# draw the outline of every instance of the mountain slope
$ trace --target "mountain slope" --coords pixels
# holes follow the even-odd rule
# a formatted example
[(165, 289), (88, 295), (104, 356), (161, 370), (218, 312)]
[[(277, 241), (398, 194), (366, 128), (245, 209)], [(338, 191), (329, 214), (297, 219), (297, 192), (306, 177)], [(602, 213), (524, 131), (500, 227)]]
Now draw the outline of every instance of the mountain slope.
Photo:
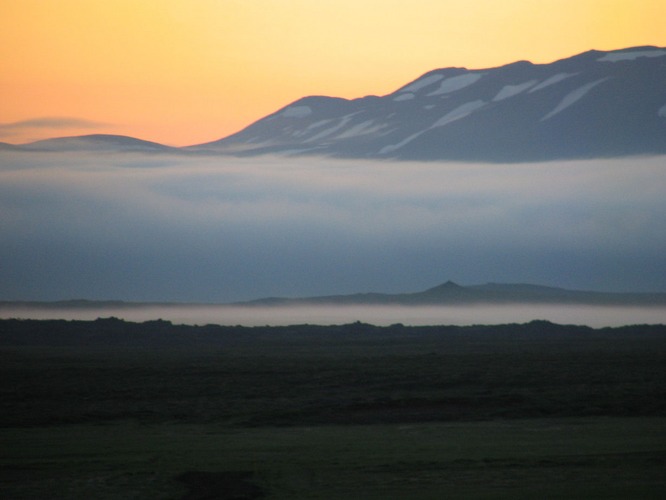
[(19, 149), (18, 146), (11, 144), (3, 142), (0, 142), (0, 151), (15, 151)]
[(496, 68), (473, 70), (462, 68), (448, 68), (431, 71), (385, 97), (370, 96), (354, 100), (317, 96), (303, 98), (260, 120), (230, 137), (190, 148), (195, 150), (232, 152), (245, 155), (273, 153), (286, 154), (320, 154), (340, 157), (513, 162), (574, 158), (607, 157), (666, 153), (666, 48), (636, 47), (612, 52), (591, 51), (549, 64), (537, 65), (523, 61)]

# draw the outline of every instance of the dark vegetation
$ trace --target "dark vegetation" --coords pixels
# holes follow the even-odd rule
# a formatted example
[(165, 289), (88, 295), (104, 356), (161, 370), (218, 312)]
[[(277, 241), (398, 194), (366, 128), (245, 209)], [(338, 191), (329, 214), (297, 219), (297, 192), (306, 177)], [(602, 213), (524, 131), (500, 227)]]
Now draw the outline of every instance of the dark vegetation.
[[(159, 320), (138, 324), (113, 318), (87, 321), (0, 320), (0, 437), (2, 441), (0, 495), (9, 498), (71, 497), (122, 498), (337, 498), (356, 492), (363, 498), (440, 498), (443, 490), (453, 497), (493, 496), (492, 492), (530, 497), (547, 481), (551, 492), (582, 497), (639, 492), (642, 498), (658, 498), (666, 491), (661, 471), (666, 462), (666, 325), (644, 325), (599, 329), (537, 321), (526, 324), (487, 326), (378, 327), (360, 323), (335, 326), (246, 327), (182, 326)], [(572, 477), (569, 487), (557, 482), (556, 474)], [(131, 442), (108, 439), (115, 435), (131, 438)], [(591, 485), (584, 475), (598, 478)]]
[(517, 325), (458, 327), (377, 327), (370, 325), (263, 327), (177, 326), (165, 321), (131, 323), (112, 318), (93, 321), (34, 321), (8, 320), (0, 322), (0, 343), (4, 345), (0, 382), (2, 393), (0, 423), (6, 426), (110, 421), (131, 418), (143, 421), (222, 422), (234, 426), (342, 424), (471, 420), (528, 417), (666, 415), (666, 328), (661, 326), (636, 326), (601, 330), (539, 322)]

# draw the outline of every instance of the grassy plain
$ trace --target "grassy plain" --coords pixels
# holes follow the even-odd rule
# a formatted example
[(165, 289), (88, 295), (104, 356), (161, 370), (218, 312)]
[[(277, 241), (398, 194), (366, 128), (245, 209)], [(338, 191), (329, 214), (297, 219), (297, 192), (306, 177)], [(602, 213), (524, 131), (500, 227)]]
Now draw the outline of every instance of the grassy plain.
[(177, 327), (164, 322), (137, 324), (109, 320), (96, 322), (0, 322), (0, 498), (544, 498), (663, 498), (666, 491), (666, 326), (594, 330), (540, 322), (490, 327), (377, 327), (361, 324), (326, 327), (303, 326), (278, 328)]

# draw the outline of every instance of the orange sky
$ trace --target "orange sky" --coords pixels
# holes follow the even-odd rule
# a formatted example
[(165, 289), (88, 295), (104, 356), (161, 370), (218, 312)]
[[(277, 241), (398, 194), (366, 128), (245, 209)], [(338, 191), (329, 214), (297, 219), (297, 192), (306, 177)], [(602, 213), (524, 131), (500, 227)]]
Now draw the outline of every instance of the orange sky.
[(638, 45), (666, 46), (666, 0), (383, 0), (0, 0), (0, 141), (18, 143), (49, 137), (93, 133), (118, 133), (173, 145), (187, 145), (215, 140), (236, 131), (300, 97), (315, 94), (352, 98), (392, 91), (429, 70), (445, 66), (489, 67), (525, 59), (541, 64), (591, 49), (609, 50)]

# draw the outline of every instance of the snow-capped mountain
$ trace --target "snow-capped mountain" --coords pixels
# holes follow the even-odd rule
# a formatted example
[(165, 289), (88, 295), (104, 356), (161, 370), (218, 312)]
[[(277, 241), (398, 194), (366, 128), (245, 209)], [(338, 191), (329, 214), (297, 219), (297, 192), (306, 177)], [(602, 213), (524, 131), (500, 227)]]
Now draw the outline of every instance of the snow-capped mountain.
[(414, 81), (383, 97), (371, 96), (353, 100), (316, 96), (301, 99), (256, 122), (238, 133), (220, 140), (190, 148), (249, 155), (269, 153), (290, 154), (319, 154), (342, 157), (430, 160), (530, 161), (569, 158), (606, 157), (666, 153), (666, 48), (646, 46), (608, 52), (592, 51), (548, 64), (534, 64), (524, 61), (489, 69), (444, 68), (429, 72)]

